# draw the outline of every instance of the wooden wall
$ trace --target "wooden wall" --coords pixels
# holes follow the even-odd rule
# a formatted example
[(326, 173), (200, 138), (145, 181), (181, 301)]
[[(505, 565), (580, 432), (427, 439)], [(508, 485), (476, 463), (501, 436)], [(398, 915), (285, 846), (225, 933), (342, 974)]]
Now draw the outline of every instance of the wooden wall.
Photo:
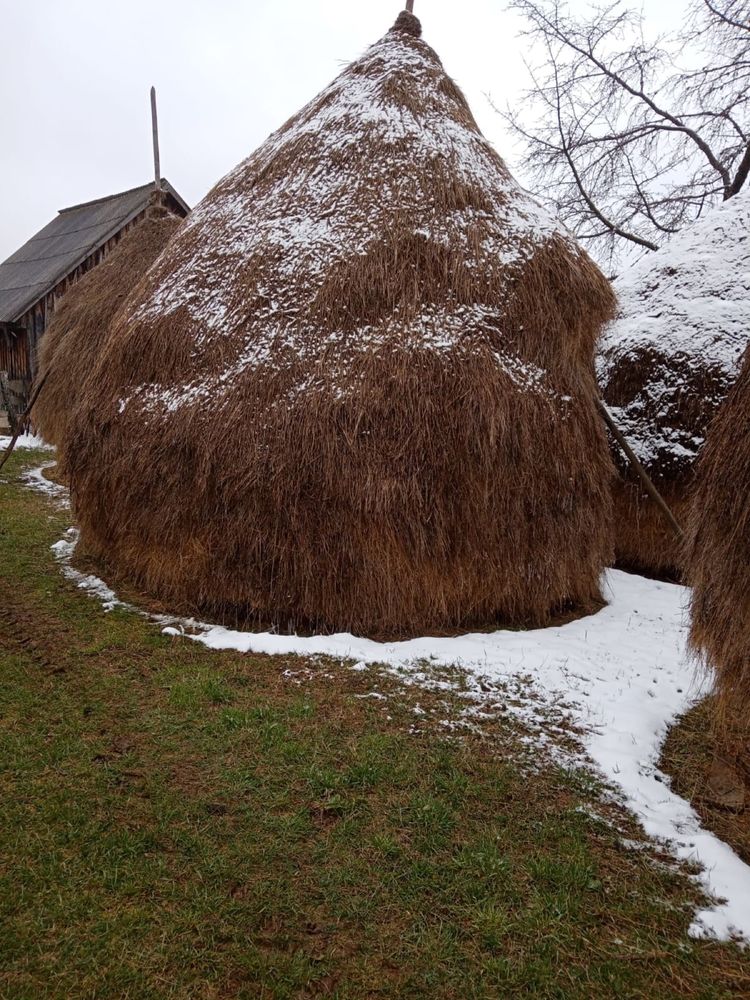
[(30, 378), (30, 362), (27, 330), (4, 324), (0, 324), (0, 372), (5, 372), (10, 380), (24, 380)]

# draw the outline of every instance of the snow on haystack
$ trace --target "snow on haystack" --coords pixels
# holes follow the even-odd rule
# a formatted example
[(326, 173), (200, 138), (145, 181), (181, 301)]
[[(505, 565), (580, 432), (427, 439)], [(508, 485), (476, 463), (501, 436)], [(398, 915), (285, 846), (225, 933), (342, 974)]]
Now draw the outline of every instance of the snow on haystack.
[[(294, 321), (309, 314), (331, 268), (366, 257), (378, 235), (393, 228), (393, 203), (399, 204), (404, 223), (417, 239), (449, 250), (471, 270), (490, 260), (515, 270), (554, 235), (567, 238), (557, 221), (515, 182), (489, 143), (478, 130), (455, 120), (455, 96), (436, 85), (435, 56), (427, 47), (417, 48), (408, 32), (391, 31), (218, 185), (213, 197), (196, 206), (182, 241), (191, 247), (174, 271), (162, 273), (132, 319), (154, 321), (178, 310), (186, 310), (193, 325), (194, 347), (197, 352), (216, 340), (225, 340), (247, 324), (247, 300), (253, 301), (256, 326), (243, 349), (207, 380), (198, 379), (175, 390), (156, 385), (140, 387), (123, 405), (141, 396), (155, 404), (162, 399), (171, 409), (227, 391), (247, 367), (277, 367), (292, 353), (302, 360), (323, 350), (334, 364), (336, 349), (347, 344), (367, 353), (391, 337), (389, 326), (354, 319), (353, 325), (329, 329), (321, 344), (315, 324)], [(404, 342), (441, 352), (451, 349), (470, 329), (502, 325), (502, 308), (449, 300), (394, 318), (403, 330)], [(414, 183), (415, 172), (434, 179), (436, 161), (460, 184), (482, 188), (487, 204), (481, 209), (469, 204), (442, 214)], [(236, 261), (276, 253), (272, 276), (259, 269), (240, 301), (237, 297)], [(270, 184), (247, 184), (248, 174), (261, 178), (278, 158), (308, 152), (313, 146), (316, 159), (299, 170), (279, 173)], [(403, 73), (413, 80), (415, 107), (386, 98), (394, 76)], [(497, 365), (509, 365), (520, 387), (536, 388), (544, 374), (531, 368), (526, 379), (519, 360), (498, 352)], [(360, 149), (364, 137), (369, 148), (387, 149), (389, 154), (372, 156), (364, 173)], [(367, 188), (387, 194), (378, 198), (367, 197)]]
[[(620, 306), (616, 318), (604, 328), (597, 360), (597, 374), (610, 410), (643, 464), (656, 473), (681, 470), (693, 463), (704, 440), (707, 423), (735, 379), (741, 355), (750, 338), (750, 188), (717, 207), (677, 235), (656, 253), (647, 254), (622, 274), (614, 283)], [(707, 387), (708, 398), (694, 399), (697, 384)]]
[[(750, 192), (741, 192), (677, 235), (658, 252), (646, 255), (616, 281), (619, 309), (616, 319), (606, 327), (598, 353), (597, 372), (603, 396), (615, 420), (680, 521), (685, 520), (695, 464), (710, 422), (736, 377), (739, 359), (750, 336)], [(680, 570), (682, 557), (675, 535), (642, 489), (632, 469), (616, 449), (622, 478), (615, 491), (616, 555), (624, 565), (655, 572)]]

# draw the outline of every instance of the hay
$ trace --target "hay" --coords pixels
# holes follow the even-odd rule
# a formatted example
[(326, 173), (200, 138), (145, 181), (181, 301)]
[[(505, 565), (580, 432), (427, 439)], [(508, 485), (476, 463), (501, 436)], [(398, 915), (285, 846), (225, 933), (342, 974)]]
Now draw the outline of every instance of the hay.
[(711, 425), (698, 465), (695, 488), (691, 501), (685, 557), (687, 582), (692, 586), (690, 644), (706, 664), (715, 668), (717, 700), (725, 728), (743, 732), (746, 739), (750, 730), (750, 352), (748, 348), (737, 381)]
[(173, 605), (290, 628), (345, 629), (367, 634), (410, 634), (502, 622), (541, 625), (565, 605), (589, 606), (599, 599), (599, 575), (609, 556), (611, 460), (594, 400), (593, 346), (601, 325), (612, 314), (614, 299), (607, 281), (583, 251), (515, 181), (476, 125), (464, 98), (420, 33), (417, 19), (402, 13), (396, 26), (208, 194), (117, 318), (86, 388), (66, 450), (84, 546), (113, 569)]
[(178, 228), (181, 220), (163, 210), (151, 208), (151, 215), (127, 232), (105, 260), (84, 275), (66, 294), (58, 306), (41, 342), (37, 383), (47, 376), (44, 387), (34, 407), (33, 416), (36, 429), (48, 442), (57, 446), (67, 438), (68, 424), (75, 401), (100, 352), (106, 331), (117, 310)]
[[(613, 524), (615, 528), (617, 566), (633, 572), (678, 582), (681, 578), (680, 543), (671, 527), (650, 497), (645, 492), (640, 482), (632, 482), (630, 471), (619, 465), (620, 477), (615, 481), (613, 489)], [(684, 491), (682, 483), (675, 488), (662, 484), (660, 491), (663, 498), (675, 518), (683, 529), (689, 507), (689, 500)]]
[[(741, 193), (677, 236), (658, 253), (644, 257), (620, 278), (615, 287), (620, 302), (617, 318), (605, 329), (597, 360), (597, 372), (606, 404), (652, 479), (677, 516), (684, 515), (694, 475), (695, 462), (711, 420), (734, 381), (750, 322), (750, 196)], [(679, 542), (657, 508), (643, 491), (631, 467), (613, 445), (620, 477), (615, 489), (615, 544), (618, 563), (632, 569), (670, 576), (680, 570)]]

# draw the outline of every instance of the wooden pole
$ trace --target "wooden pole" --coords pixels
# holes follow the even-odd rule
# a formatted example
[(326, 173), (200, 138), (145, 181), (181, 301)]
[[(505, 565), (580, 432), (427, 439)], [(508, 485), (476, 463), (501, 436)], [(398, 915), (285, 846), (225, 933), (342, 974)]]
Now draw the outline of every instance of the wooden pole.
[(598, 399), (598, 406), (607, 426), (640, 478), (646, 491), (656, 504), (665, 518), (669, 523), (674, 533), (679, 540), (684, 539), (684, 533), (665, 501), (648, 475), (624, 436), (617, 426), (603, 401)]
[(413, 13), (414, 1), (415, 0), (406, 0), (406, 10), (411, 13)]
[(154, 167), (154, 184), (157, 191), (161, 190), (161, 179), (160, 162), (157, 113), (156, 94), (155, 87), (152, 86), (150, 91), (151, 105), (152, 132)]

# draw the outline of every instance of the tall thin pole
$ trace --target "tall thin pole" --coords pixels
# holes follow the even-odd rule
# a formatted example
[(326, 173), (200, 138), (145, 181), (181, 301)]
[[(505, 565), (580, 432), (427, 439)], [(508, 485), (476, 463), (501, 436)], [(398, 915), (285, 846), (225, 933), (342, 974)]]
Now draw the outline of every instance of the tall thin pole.
[(158, 126), (156, 95), (155, 87), (152, 86), (150, 91), (151, 103), (152, 133), (154, 166), (154, 184), (157, 191), (161, 190), (161, 178), (159, 149)]
[(411, 13), (413, 13), (414, 1), (415, 0), (406, 0), (406, 10)]

